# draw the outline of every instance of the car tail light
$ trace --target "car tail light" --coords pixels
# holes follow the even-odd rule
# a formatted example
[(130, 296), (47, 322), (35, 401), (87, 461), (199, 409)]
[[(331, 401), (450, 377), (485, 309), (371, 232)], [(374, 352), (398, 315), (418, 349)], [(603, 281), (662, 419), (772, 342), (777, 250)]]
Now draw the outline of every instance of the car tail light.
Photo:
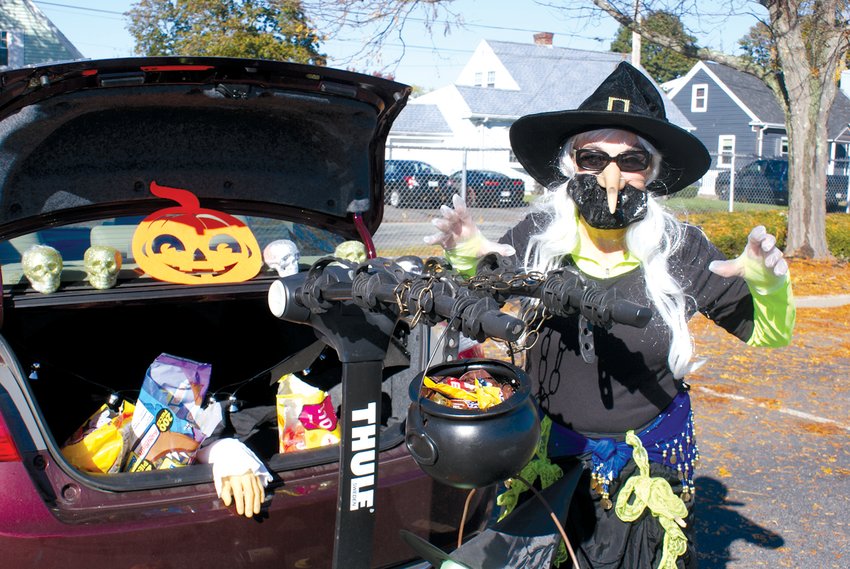
[(491, 180), (486, 180), (488, 181), (484, 181), (483, 184), (485, 186), (490, 186), (490, 187), (499, 185), (499, 182)]
[(523, 181), (521, 180), (513, 180), (513, 185), (516, 186), (521, 186), (523, 185)]
[(0, 416), (0, 462), (18, 462), (22, 460), (9, 432), (8, 428), (2, 416)]

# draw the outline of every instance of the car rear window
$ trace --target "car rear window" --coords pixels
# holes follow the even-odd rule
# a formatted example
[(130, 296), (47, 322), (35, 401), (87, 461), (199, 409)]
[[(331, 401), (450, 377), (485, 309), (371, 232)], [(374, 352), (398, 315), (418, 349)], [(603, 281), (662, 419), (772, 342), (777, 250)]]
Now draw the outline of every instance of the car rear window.
[[(122, 256), (122, 267), (120, 280), (149, 278), (138, 266), (133, 256), (132, 239), (144, 216), (112, 218), (47, 228), (7, 240), (0, 240), (0, 265), (4, 287), (27, 283), (22, 266), (22, 255), (30, 248), (39, 245), (46, 245), (58, 251), (62, 259), (62, 283), (85, 281), (84, 254), (88, 248), (95, 245), (114, 247)], [(235, 216), (250, 229), (261, 249), (276, 240), (289, 240), (299, 249), (302, 264), (310, 264), (318, 258), (332, 254), (336, 246), (344, 240), (341, 236), (303, 224), (277, 219), (253, 216)], [(259, 274), (275, 274), (265, 264)]]

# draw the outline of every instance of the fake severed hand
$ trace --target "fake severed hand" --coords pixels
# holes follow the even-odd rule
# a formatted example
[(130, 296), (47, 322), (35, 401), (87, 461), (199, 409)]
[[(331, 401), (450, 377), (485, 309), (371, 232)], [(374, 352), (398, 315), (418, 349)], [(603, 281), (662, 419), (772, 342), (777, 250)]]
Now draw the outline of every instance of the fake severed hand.
[(198, 460), (212, 465), (213, 475), (216, 491), (226, 507), (235, 502), (237, 513), (248, 518), (259, 513), (265, 497), (264, 487), (273, 479), (271, 475), (263, 464), (250, 449), (235, 438), (225, 438), (216, 441), (201, 449), (198, 454)]
[(237, 514), (250, 518), (254, 515), (259, 513), (265, 497), (264, 484), (260, 482), (260, 477), (251, 471), (238, 475), (227, 476), (222, 478), (220, 496), (225, 506), (229, 507), (234, 501)]
[(757, 226), (749, 233), (747, 245), (741, 255), (735, 259), (723, 261), (712, 261), (709, 265), (709, 270), (721, 276), (727, 277), (738, 276), (744, 278), (750, 286), (763, 293), (769, 292), (785, 282), (788, 277), (788, 266), (781, 250), (776, 247), (776, 237), (766, 232), (765, 226)]

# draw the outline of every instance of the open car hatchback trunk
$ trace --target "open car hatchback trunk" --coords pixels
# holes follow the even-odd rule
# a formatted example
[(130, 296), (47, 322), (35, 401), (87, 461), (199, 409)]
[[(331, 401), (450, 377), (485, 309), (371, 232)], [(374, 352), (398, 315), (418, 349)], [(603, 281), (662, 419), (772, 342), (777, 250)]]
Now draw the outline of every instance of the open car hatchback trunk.
[[(281, 376), (296, 370), (305, 381), (329, 393), (334, 411), (342, 418), (347, 410), (342, 380), (347, 357), (324, 332), (273, 317), (267, 303), (268, 287), (280, 277), (262, 257), (269, 244), (287, 242), (299, 250), (294, 271), (305, 271), (347, 239), (368, 240), (382, 219), (384, 139), (410, 92), (406, 86), (368, 76), (295, 64), (215, 58), (159, 58), (78, 62), (5, 72), (0, 93), (0, 264), (3, 292), (0, 340), (0, 476), (5, 489), (0, 501), (0, 546), (10, 567), (90, 567), (115, 563), (130, 567), (318, 567), (345, 566), (337, 548), (347, 527), (338, 523), (340, 454), (337, 444), (281, 454), (275, 398)], [(248, 521), (224, 507), (216, 496), (209, 464), (136, 472), (93, 473), (74, 468), (60, 448), (108, 400), (136, 402), (150, 364), (163, 353), (211, 365), (206, 403), (220, 401), (225, 411), (221, 426), (251, 448), (274, 474), (261, 515)], [(426, 360), (427, 332), (399, 321), (388, 333), (374, 381), (381, 387), (374, 531), (356, 554), (374, 567), (399, 567), (414, 562), (414, 553), (400, 540), (398, 529), (408, 529), (443, 547), (455, 541), (467, 493), (436, 483), (421, 472), (402, 445), (409, 384)], [(119, 254), (114, 282), (99, 282), (87, 252), (93, 249)], [(484, 526), (491, 494), (479, 491), (467, 520), (467, 536)], [(309, 352), (315, 356), (293, 371), (293, 359)]]

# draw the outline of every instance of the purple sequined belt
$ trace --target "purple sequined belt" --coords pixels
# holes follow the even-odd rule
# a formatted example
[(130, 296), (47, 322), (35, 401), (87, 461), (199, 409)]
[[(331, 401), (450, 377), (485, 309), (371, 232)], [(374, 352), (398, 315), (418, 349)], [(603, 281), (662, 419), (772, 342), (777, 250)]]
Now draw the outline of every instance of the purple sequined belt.
[[(685, 391), (678, 394), (668, 406), (646, 427), (637, 434), (648, 454), (649, 460), (666, 466), (678, 472), (683, 485), (683, 500), (694, 493), (694, 467), (699, 458), (699, 454), (694, 434), (693, 417), (689, 394)], [(590, 438), (568, 428), (553, 422), (548, 447), (548, 457), (575, 456), (589, 454), (592, 462), (592, 485), (602, 495), (603, 505), (609, 508), (608, 485), (620, 472), (632, 456), (632, 448), (624, 441), (617, 441), (611, 438)]]

